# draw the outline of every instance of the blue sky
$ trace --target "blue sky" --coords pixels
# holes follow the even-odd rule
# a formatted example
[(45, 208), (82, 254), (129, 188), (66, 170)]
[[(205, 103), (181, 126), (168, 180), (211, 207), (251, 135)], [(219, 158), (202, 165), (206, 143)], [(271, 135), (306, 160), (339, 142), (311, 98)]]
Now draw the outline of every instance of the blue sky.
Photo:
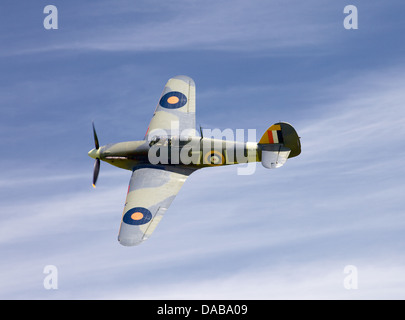
[[(400, 1), (305, 1), (157, 1), (3, 1), (0, 5), (0, 169), (0, 298), (5, 299), (392, 299), (405, 299), (404, 209), (405, 83), (404, 4)], [(95, 121), (101, 144), (142, 139), (166, 80), (181, 73), (193, 77), (197, 86), (197, 123), (207, 128), (257, 129), (258, 138), (272, 124), (280, 120), (292, 123), (302, 138), (302, 154), (278, 170), (266, 170), (259, 163), (255, 175), (239, 176), (235, 166), (200, 170), (190, 176), (151, 238), (141, 246), (128, 248), (119, 245), (116, 238), (131, 173), (102, 163), (97, 190), (91, 187), (93, 162), (86, 154), (93, 146), (91, 121)], [(343, 8), (348, 4), (356, 5), (359, 13), (359, 30), (345, 30)], [(48, 3), (58, 7), (59, 30), (45, 30), (43, 9)], [(48, 264), (58, 268), (58, 290), (45, 290), (43, 269)], [(346, 265), (355, 265), (358, 271), (358, 290), (346, 290), (343, 284)]]

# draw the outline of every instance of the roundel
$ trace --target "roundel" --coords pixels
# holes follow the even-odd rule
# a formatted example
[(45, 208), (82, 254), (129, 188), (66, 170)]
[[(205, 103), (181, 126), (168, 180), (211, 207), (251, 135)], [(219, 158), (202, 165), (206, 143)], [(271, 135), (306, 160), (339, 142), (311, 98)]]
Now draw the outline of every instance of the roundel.
[(205, 164), (216, 165), (220, 165), (224, 163), (224, 159), (222, 153), (214, 150), (214, 151), (207, 152), (204, 158), (204, 162)]
[(160, 105), (165, 108), (171, 109), (175, 109), (183, 107), (187, 102), (187, 98), (183, 93), (176, 91), (171, 91), (162, 96), (160, 100)]
[(152, 219), (152, 215), (150, 211), (148, 209), (141, 207), (136, 207), (129, 210), (124, 214), (123, 219), (124, 222), (131, 225), (142, 225), (148, 223)]

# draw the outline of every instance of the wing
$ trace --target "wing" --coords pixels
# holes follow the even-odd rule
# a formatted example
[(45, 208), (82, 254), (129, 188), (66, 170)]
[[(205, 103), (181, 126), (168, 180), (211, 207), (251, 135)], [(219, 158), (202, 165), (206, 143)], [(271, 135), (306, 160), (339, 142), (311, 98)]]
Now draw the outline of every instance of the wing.
[(141, 167), (135, 169), (132, 174), (129, 186), (118, 238), (119, 242), (125, 246), (131, 246), (139, 244), (149, 238), (159, 222), (181, 188), (191, 171), (187, 171), (178, 168), (177, 172), (169, 171), (164, 168), (152, 167)]
[(195, 123), (195, 111), (196, 107), (195, 98), (195, 84), (193, 80), (186, 76), (176, 76), (176, 77), (169, 79), (165, 86), (154, 114), (148, 128), (145, 139), (151, 138), (154, 136), (177, 136), (181, 135), (188, 136), (196, 136)]

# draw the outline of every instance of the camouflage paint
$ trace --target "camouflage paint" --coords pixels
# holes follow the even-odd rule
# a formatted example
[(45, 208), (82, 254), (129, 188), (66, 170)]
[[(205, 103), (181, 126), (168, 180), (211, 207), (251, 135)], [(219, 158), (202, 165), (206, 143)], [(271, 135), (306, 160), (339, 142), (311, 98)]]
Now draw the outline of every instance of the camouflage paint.
[[(144, 140), (124, 142), (108, 145), (93, 149), (88, 153), (90, 157), (104, 161), (120, 168), (133, 171), (130, 181), (119, 232), (118, 239), (121, 244), (127, 246), (137, 245), (148, 239), (160, 221), (188, 177), (194, 171), (205, 167), (218, 166), (261, 161), (266, 168), (276, 168), (282, 166), (288, 158), (299, 155), (301, 151), (299, 138), (295, 130), (290, 124), (282, 122), (275, 124), (268, 129), (258, 143), (221, 140), (197, 136), (195, 128), (195, 114), (196, 110), (195, 95), (196, 90), (194, 81), (186, 76), (178, 76), (168, 80), (164, 88), (145, 136)], [(96, 143), (98, 147), (98, 141), (93, 127)], [(151, 157), (155, 151), (155, 158)]]

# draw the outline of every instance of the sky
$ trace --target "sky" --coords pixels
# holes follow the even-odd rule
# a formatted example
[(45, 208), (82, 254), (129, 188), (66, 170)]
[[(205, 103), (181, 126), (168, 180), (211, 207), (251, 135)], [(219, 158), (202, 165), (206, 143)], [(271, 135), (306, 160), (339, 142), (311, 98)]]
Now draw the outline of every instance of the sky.
[[(405, 168), (405, 58), (403, 1), (260, 1), (128, 0), (106, 1), (19, 1), (3, 0), (0, 7), (0, 299), (401, 299), (405, 299)], [(301, 137), (302, 154), (275, 170), (264, 169), (259, 162), (253, 175), (238, 175), (238, 166), (201, 169), (189, 177), (150, 239), (137, 247), (123, 247), (116, 241), (131, 172), (102, 163), (97, 188), (91, 186), (94, 161), (86, 154), (94, 145), (91, 123), (95, 122), (100, 144), (142, 139), (167, 79), (177, 75), (189, 75), (196, 83), (197, 124), (205, 128), (256, 129), (256, 142), (269, 126), (279, 121), (291, 122)], [(45, 7), (51, 4), (58, 9), (58, 29), (44, 29)], [(343, 22), (348, 15), (342, 11), (349, 4), (358, 8), (358, 29), (345, 29)], [(57, 269), (57, 289), (47, 289), (44, 285), (46, 265)]]

